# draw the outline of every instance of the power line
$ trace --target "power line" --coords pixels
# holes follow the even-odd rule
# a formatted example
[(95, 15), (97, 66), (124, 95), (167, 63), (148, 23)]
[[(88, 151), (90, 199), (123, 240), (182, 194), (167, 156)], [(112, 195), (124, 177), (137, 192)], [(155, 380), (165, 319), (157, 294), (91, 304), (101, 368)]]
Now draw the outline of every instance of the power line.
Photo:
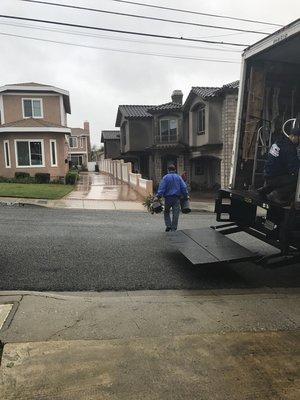
[(283, 27), (283, 25), (274, 23), (249, 19), (235, 17), (222, 15), (206, 13), (189, 10), (183, 9), (174, 8), (143, 3), (124, 0), (110, 0), (115, 2), (129, 4), (137, 6), (149, 7), (159, 9), (174, 11), (184, 13), (206, 16), (218, 18), (234, 20), (253, 23), (266, 25), (279, 27)]
[(240, 54), (242, 50), (237, 50), (211, 47), (195, 46), (183, 44), (165, 43), (130, 39), (105, 35), (95, 34), (91, 34), (79, 32), (75, 32), (67, 30), (52, 28), (40, 27), (32, 25), (13, 23), (0, 22), (0, 25), (19, 27), (38, 30), (68, 34), (76, 36), (80, 36), (96, 38), (101, 38), (109, 40), (121, 41), (133, 43), (137, 43), (173, 47), (188, 48), (196, 50), (206, 50), (226, 52), (233, 53), (238, 53)]
[(11, 37), (15, 37), (25, 39), (29, 39), (37, 41), (52, 43), (56, 44), (60, 44), (79, 47), (108, 51), (126, 53), (151, 56), (156, 56), (160, 57), (178, 59), (189, 60), (200, 61), (215, 62), (222, 63), (239, 64), (239, 61), (231, 60), (212, 59), (208, 58), (200, 58), (196, 57), (182, 56), (163, 54), (151, 52), (147, 52), (135, 51), (120, 49), (115, 49), (106, 47), (102, 47), (87, 45), (79, 44), (75, 43), (58, 41), (54, 40), (38, 38), (34, 37), (21, 35), (11, 34), (3, 32), (0, 32), (0, 35)]
[(0, 15), (0, 18), (11, 19), (43, 23), (55, 25), (66, 26), (78, 28), (95, 30), (102, 31), (120, 33), (124, 34), (151, 37), (166, 39), (178, 40), (183, 41), (196, 42), (212, 44), (216, 44), (227, 45), (242, 47), (248, 47), (249, 45), (237, 43), (225, 42), (214, 41), (183, 37), (164, 35), (145, 33), (133, 31), (121, 30), (112, 29), (93, 26), (89, 26), (78, 24), (74, 24), (63, 22), (54, 21), (32, 18), (15, 16), (5, 15)]
[(74, 9), (95, 12), (128, 17), (142, 19), (158, 21), (185, 25), (201, 27), (217, 29), (233, 31), (247, 33), (269, 35), (269, 32), (265, 32), (252, 30), (250, 30), (213, 25), (194, 23), (196, 22), (191, 22), (161, 18), (134, 14), (124, 13), (99, 9), (70, 5), (66, 4), (56, 3), (46, 1), (32, 0), (19, 0), (25, 2), (44, 5)]

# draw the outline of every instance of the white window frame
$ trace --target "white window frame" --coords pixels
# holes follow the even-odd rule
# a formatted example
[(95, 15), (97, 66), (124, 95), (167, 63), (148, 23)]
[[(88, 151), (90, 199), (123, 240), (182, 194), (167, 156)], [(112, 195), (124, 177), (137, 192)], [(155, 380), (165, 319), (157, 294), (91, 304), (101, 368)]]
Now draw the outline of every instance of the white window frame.
[[(205, 135), (206, 131), (207, 118), (206, 115), (206, 108), (205, 104), (201, 104), (197, 110), (196, 113), (196, 123), (197, 135)], [(202, 117), (201, 124), (204, 129), (200, 130), (200, 127), (199, 120), (200, 112)]]
[[(58, 166), (57, 153), (57, 146), (56, 139), (50, 139), (50, 155), (51, 167), (56, 167)], [(55, 159), (56, 162), (54, 164), (53, 162), (52, 145), (52, 143), (54, 143)]]
[[(32, 97), (34, 98), (22, 98), (22, 106), (23, 118), (26, 119), (32, 118), (37, 119), (42, 119), (44, 118), (43, 107), (43, 100), (42, 98), (38, 98)], [(36, 101), (34, 100), (40, 101), (41, 107), (41, 116), (37, 117), (33, 115), (30, 118), (25, 116), (25, 111), (24, 102), (25, 100)], [(33, 108), (32, 106), (32, 110), (33, 111)], [(34, 113), (32, 112), (32, 114)]]
[(178, 119), (176, 118), (164, 118), (160, 119), (160, 129), (159, 134), (161, 138), (162, 136), (162, 130), (161, 126), (163, 121), (168, 121), (168, 134), (164, 136), (167, 136), (169, 139), (171, 135), (170, 132), (171, 121), (176, 121), (176, 137), (178, 137)]
[[(11, 168), (11, 158), (10, 145), (9, 140), (4, 140), (3, 144), (4, 146), (4, 153), (5, 167), (7, 168)], [(6, 146), (7, 145), (9, 160), (8, 159), (7, 161)], [(8, 162), (9, 161), (9, 164)]]
[[(16, 168), (44, 168), (45, 166), (45, 158), (44, 143), (44, 139), (38, 139), (32, 138), (34, 139), (15, 139), (14, 142), (15, 148), (15, 152)], [(18, 155), (17, 146), (17, 142), (26, 142), (28, 143), (29, 153), (30, 155), (30, 143), (33, 142), (41, 142), (42, 154), (42, 165), (31, 165), (31, 157), (30, 160), (30, 165), (28, 166), (20, 166), (18, 162)]]
[[(69, 139), (69, 145), (70, 149), (78, 148), (78, 138), (75, 136), (70, 136)], [(76, 139), (76, 146), (71, 146), (70, 143), (70, 139)]]

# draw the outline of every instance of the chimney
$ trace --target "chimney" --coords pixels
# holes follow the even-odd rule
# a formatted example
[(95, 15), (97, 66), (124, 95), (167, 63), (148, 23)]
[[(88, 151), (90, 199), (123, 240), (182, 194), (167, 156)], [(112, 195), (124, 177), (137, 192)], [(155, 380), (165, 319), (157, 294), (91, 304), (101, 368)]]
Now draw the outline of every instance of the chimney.
[(183, 92), (180, 90), (174, 90), (171, 97), (172, 101), (173, 102), (179, 104), (181, 104), (182, 106), (183, 96)]
[(89, 134), (90, 132), (89, 122), (88, 121), (84, 121), (84, 131)]

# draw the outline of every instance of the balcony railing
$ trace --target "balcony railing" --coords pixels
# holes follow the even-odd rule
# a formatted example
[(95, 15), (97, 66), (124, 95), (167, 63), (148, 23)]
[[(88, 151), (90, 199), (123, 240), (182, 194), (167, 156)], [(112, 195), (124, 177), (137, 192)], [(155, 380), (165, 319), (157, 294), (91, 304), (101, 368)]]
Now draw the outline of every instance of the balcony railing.
[(173, 135), (159, 135), (155, 137), (155, 143), (158, 144), (169, 144), (178, 143), (179, 138), (177, 134)]

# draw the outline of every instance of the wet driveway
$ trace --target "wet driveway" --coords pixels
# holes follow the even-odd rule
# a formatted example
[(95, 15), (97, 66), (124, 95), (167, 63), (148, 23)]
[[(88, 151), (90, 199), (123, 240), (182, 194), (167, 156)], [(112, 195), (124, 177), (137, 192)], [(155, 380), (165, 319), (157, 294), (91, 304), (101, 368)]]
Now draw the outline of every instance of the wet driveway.
[(142, 203), (143, 197), (129, 186), (129, 185), (118, 180), (108, 175), (96, 173), (88, 172), (90, 173), (81, 173), (78, 184), (76, 186), (75, 190), (66, 197), (66, 199), (75, 200), (86, 200), (119, 201), (129, 201)]

